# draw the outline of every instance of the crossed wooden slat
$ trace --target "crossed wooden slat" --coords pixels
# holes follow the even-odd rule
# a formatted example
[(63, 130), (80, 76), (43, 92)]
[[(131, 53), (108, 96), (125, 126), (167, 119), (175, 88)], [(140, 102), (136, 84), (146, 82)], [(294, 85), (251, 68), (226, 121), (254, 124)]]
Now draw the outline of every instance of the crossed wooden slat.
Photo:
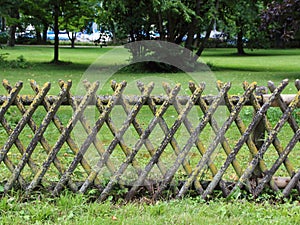
[[(138, 177), (126, 195), (126, 201), (134, 197), (141, 186), (147, 186), (149, 193), (153, 193), (153, 199), (157, 199), (171, 184), (181, 165), (186, 175), (182, 187), (175, 187), (175, 193), (178, 198), (182, 198), (192, 186), (205, 199), (214, 191), (217, 185), (221, 187), (224, 197), (245, 186), (256, 198), (268, 184), (275, 192), (280, 190), (272, 178), (280, 166), (284, 165), (291, 179), (281, 194), (287, 197), (295, 186), (300, 194), (300, 171), (295, 171), (288, 156), (300, 139), (300, 129), (292, 113), (299, 104), (300, 98), (300, 81), (295, 81), (298, 92), (288, 106), (280, 96), (289, 81), (283, 80), (277, 87), (269, 81), (269, 88), (272, 93), (269, 99), (262, 104), (254, 93), (257, 84), (244, 83), (245, 93), (234, 103), (228, 92), (231, 84), (219, 84), (219, 94), (208, 104), (202, 94), (205, 88), (204, 84), (197, 85), (191, 81), (189, 87), (192, 93), (183, 106), (179, 101), (180, 84), (172, 88), (165, 82), (163, 86), (167, 95), (158, 107), (150, 94), (154, 87), (153, 83), (146, 85), (138, 81), (137, 85), (141, 93), (136, 99), (132, 106), (129, 97), (122, 95), (126, 86), (126, 82), (117, 83), (112, 81), (112, 87), (114, 94), (109, 97), (105, 106), (100, 98), (96, 93), (100, 83), (85, 82), (86, 93), (79, 103), (71, 93), (71, 82), (60, 81), (60, 92), (53, 102), (49, 102), (46, 97), (51, 83), (47, 83), (41, 88), (32, 80), (31, 85), (36, 94), (29, 107), (25, 107), (19, 95), (22, 85), (21, 81), (13, 87), (4, 79), (3, 84), (8, 93), (7, 97), (0, 108), (0, 123), (7, 133), (8, 138), (0, 150), (0, 160), (12, 173), (4, 187), (5, 192), (11, 190), (16, 181), (29, 193), (41, 183), (52, 162), (61, 176), (53, 191), (53, 195), (58, 195), (66, 185), (74, 191), (85, 193), (92, 184), (101, 184), (98, 175), (105, 165), (111, 173), (110, 181), (102, 188), (99, 198), (102, 202), (108, 197), (116, 183), (122, 184), (122, 177), (129, 166), (133, 166)], [(65, 127), (55, 113), (66, 99), (74, 112)], [(21, 119), (13, 129), (5, 118), (5, 114), (12, 104), (15, 104), (22, 115)], [(120, 104), (127, 116), (121, 127), (117, 129), (110, 114), (116, 104)], [(258, 147), (250, 136), (263, 119), (268, 135)], [(76, 155), (69, 165), (63, 165), (57, 156), (65, 142)], [(282, 111), (282, 116), (273, 128), (267, 118), (266, 113), (275, 101)], [(250, 124), (246, 127), (239, 115), (246, 102), (250, 102), (254, 109), (255, 114)], [(71, 137), (72, 130), (79, 121), (88, 136), (79, 147)], [(283, 147), (277, 135), (285, 123), (289, 124), (294, 133), (287, 146)], [(146, 103), (154, 116), (147, 126), (143, 128), (136, 117)], [(52, 147), (44, 136), (44, 132), (52, 121), (60, 133), (58, 139)], [(252, 156), (252, 158), (247, 167), (243, 169), (236, 158), (239, 151), (246, 144)], [(95, 124), (91, 124), (83, 114), (87, 106), (93, 101), (100, 115)], [(104, 148), (97, 134), (105, 123), (114, 137), (108, 146)], [(229, 145), (225, 135), (234, 122), (236, 124), (241, 136), (233, 147)], [(212, 156), (218, 145), (221, 145), (227, 157), (219, 171), (213, 161)], [(225, 104), (230, 113), (220, 128), (214, 118), (215, 112), (221, 104)], [(279, 155), (274, 164), (268, 169), (263, 159), (265, 153), (272, 144)], [(206, 126), (210, 126), (215, 134), (214, 140), (205, 148), (199, 136)], [(222, 177), (231, 164), (239, 180), (230, 189)], [(163, 178), (157, 185), (155, 190), (150, 188), (148, 177), (155, 165), (157, 166)], [(39, 142), (48, 156), (41, 165), (36, 164), (31, 157)], [(123, 136), (132, 124), (139, 137), (133, 147), (129, 148)], [(169, 143), (172, 148), (176, 157), (172, 165), (166, 168), (161, 157)], [(88, 176), (79, 187), (71, 178), (79, 163), (85, 171)], [(92, 143), (100, 157), (95, 166), (91, 166), (85, 157), (85, 153)], [(183, 124), (190, 136), (181, 149), (174, 135)], [(27, 148), (18, 137), (27, 123), (34, 134)], [(164, 136), (157, 148), (150, 142), (149, 136), (158, 124)], [(199, 106), (203, 114), (198, 124), (193, 124), (187, 117), (191, 109), (195, 106)], [(146, 147), (151, 158), (143, 169), (136, 157), (142, 146)], [(172, 104), (178, 115), (172, 126), (168, 126), (163, 115)], [(124, 154), (124, 160), (118, 168), (110, 157), (118, 144)], [(40, 105), (44, 106), (46, 113), (41, 124), (37, 125), (31, 117)], [(14, 144), (23, 157), (15, 166), (7, 154)], [(200, 159), (196, 165), (191, 165), (187, 157), (193, 145), (198, 149)], [(210, 171), (213, 177), (210, 183), (204, 188), (199, 177), (207, 167)], [(35, 176), (28, 185), (21, 173), (27, 163)], [(256, 167), (260, 169), (262, 176), (253, 187), (250, 181)]]

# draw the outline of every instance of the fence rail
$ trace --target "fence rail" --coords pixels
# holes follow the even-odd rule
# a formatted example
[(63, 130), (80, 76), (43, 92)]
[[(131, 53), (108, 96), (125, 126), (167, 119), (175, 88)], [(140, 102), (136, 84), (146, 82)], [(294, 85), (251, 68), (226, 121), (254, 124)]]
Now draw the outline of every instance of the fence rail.
[(165, 95), (151, 95), (154, 88), (154, 83), (145, 84), (138, 82), (139, 95), (131, 96), (123, 94), (126, 87), (126, 82), (117, 83), (113, 81), (111, 85), (114, 94), (103, 96), (97, 94), (99, 83), (85, 82), (86, 94), (82, 96), (74, 96), (71, 90), (72, 81), (59, 81), (60, 91), (57, 95), (49, 95), (50, 83), (40, 86), (34, 81), (30, 82), (34, 95), (21, 95), (22, 81), (13, 86), (7, 81), (3, 79), (3, 85), (8, 94), (0, 95), (0, 178), (4, 194), (15, 188), (21, 188), (29, 194), (39, 188), (51, 191), (54, 195), (58, 195), (63, 189), (68, 188), (75, 192), (84, 193), (91, 189), (99, 190), (99, 200), (105, 200), (108, 196), (123, 193), (127, 201), (138, 195), (147, 195), (155, 199), (165, 196), (181, 198), (188, 194), (201, 195), (205, 200), (220, 190), (225, 197), (243, 189), (257, 198), (264, 190), (270, 189), (285, 196), (299, 195), (300, 191), (299, 125), (300, 117), (300, 80), (295, 81), (295, 94), (286, 95), (282, 94), (289, 82), (285, 79), (276, 87), (272, 82), (268, 82), (269, 95), (266, 88), (257, 87), (257, 84), (244, 82), (244, 93), (236, 97), (229, 94), (231, 84), (218, 82), (219, 93), (214, 96), (205, 96), (205, 84), (189, 83), (190, 95), (182, 95), (180, 83), (172, 87), (167, 83), (163, 84)]
[[(35, 95), (20, 95), (19, 98), (20, 102), (25, 106), (29, 106), (34, 101)], [(167, 96), (163, 95), (152, 95), (148, 97), (157, 105), (162, 105), (168, 98)], [(132, 105), (136, 104), (138, 100), (139, 96), (135, 95), (129, 96), (123, 96), (128, 105)], [(265, 94), (256, 96), (257, 101), (261, 104), (266, 103), (271, 96), (270, 94)], [(281, 96), (286, 104), (290, 104), (293, 99), (295, 98), (296, 94), (285, 94)], [(109, 101), (110, 97), (109, 95), (97, 95), (96, 98), (100, 100), (102, 105), (107, 105)], [(189, 96), (185, 96), (177, 95), (177, 101), (181, 104), (185, 104), (189, 101)], [(54, 95), (45, 95), (45, 100), (51, 104), (57, 101), (58, 97)], [(239, 100), (241, 96), (235, 95), (230, 95), (231, 101), (234, 106)], [(203, 96), (203, 100), (208, 104), (212, 102), (215, 96), (207, 95), (209, 96)], [(0, 95), (0, 104), (2, 104), (8, 100), (9, 96), (4, 95)], [(82, 101), (83, 96), (72, 96), (72, 100), (78, 103)], [(68, 98), (64, 98), (61, 104), (62, 106), (66, 105), (70, 105)], [(272, 103), (272, 107), (280, 107), (276, 101)], [(246, 100), (245, 106), (252, 105), (250, 100)], [(87, 105), (94, 105), (94, 101), (92, 99)], [(219, 105), (225, 105), (222, 101)], [(146, 101), (144, 105), (149, 105)], [(11, 105), (15, 105), (14, 101)], [(296, 107), (300, 107), (299, 103)]]

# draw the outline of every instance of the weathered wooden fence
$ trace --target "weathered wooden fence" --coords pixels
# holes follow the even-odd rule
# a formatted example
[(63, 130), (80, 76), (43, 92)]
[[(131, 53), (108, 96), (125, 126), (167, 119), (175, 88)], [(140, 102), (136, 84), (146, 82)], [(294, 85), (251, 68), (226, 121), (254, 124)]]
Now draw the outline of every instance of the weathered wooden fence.
[[(56, 196), (66, 187), (77, 193), (85, 193), (93, 188), (99, 190), (99, 199), (104, 200), (110, 195), (123, 193), (128, 201), (136, 195), (146, 195), (156, 199), (161, 196), (182, 197), (187, 194), (197, 194), (206, 199), (217, 191), (227, 196), (243, 188), (255, 197), (259, 196), (263, 190), (268, 189), (286, 196), (300, 193), (300, 169), (299, 141), (300, 135), (299, 122), (300, 114), (299, 108), (300, 81), (295, 81), (295, 95), (282, 95), (289, 82), (284, 79), (277, 87), (271, 82), (267, 83), (271, 94), (264, 93), (266, 88), (257, 88), (256, 83), (244, 83), (244, 94), (232, 97), (229, 93), (232, 84), (218, 82), (219, 93), (215, 96), (204, 96), (205, 84), (189, 83), (190, 95), (180, 95), (180, 84), (174, 86), (164, 83), (165, 95), (157, 96), (150, 95), (155, 84), (136, 83), (141, 95), (131, 96), (123, 94), (127, 82), (111, 83), (113, 94), (105, 96), (96, 94), (100, 83), (85, 83), (86, 91), (85, 96), (73, 96), (71, 90), (71, 81), (60, 81), (60, 91), (58, 95), (49, 95), (50, 83), (39, 86), (33, 81), (29, 82), (35, 94), (31, 95), (18, 94), (22, 88), (22, 81), (12, 86), (4, 79), (3, 84), (8, 94), (0, 95), (0, 163), (0, 173), (2, 192), (6, 193), (13, 189), (21, 188), (28, 194), (38, 189), (50, 190)], [(116, 121), (116, 115), (123, 121)]]

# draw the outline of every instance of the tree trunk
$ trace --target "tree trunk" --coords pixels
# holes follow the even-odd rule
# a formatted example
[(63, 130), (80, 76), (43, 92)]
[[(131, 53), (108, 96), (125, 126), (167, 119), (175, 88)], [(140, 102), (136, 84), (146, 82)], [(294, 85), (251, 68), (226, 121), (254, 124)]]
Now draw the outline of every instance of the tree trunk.
[(42, 42), (41, 30), (39, 26), (35, 26), (36, 35), (37, 43), (39, 44), (43, 43)]
[(240, 19), (237, 19), (236, 22), (236, 27), (238, 31), (237, 32), (237, 54), (240, 55), (245, 55), (244, 49), (243, 36), (243, 25)]
[(200, 14), (201, 2), (201, 0), (197, 0), (196, 4), (196, 8), (195, 9), (196, 14), (197, 15), (193, 16), (191, 24), (189, 25), (188, 32), (186, 41), (185, 46), (187, 49), (192, 50), (193, 45), (194, 41), (195, 32), (195, 28), (199, 22), (197, 18)]
[(168, 21), (167, 41), (172, 42), (176, 41), (175, 40), (176, 35), (175, 34), (175, 30), (176, 18), (174, 18), (171, 14), (170, 16), (169, 14), (168, 19), (169, 23)]
[(213, 28), (214, 20), (212, 19), (206, 31), (206, 34), (200, 45), (200, 46), (197, 52), (196, 53), (194, 60), (196, 61), (201, 55), (205, 47), (205, 45), (207, 41), (209, 38), (211, 31)]
[[(200, 45), (200, 46), (194, 58), (195, 61), (199, 60), (198, 59), (201, 55), (205, 47), (205, 45), (208, 40), (210, 36), (211, 31), (212, 31), (215, 19), (216, 18), (211, 18), (210, 24), (209, 25), (206, 31), (206, 34)], [(219, 8), (219, 0), (217, 0), (215, 4), (216, 12), (218, 12)]]
[(192, 46), (194, 39), (195, 32), (194, 29), (194, 25), (195, 25), (194, 21), (193, 21), (189, 28), (186, 41), (185, 45), (185, 49), (186, 48), (190, 50), (192, 50)]
[(11, 27), (10, 25), (9, 32), (9, 36), (7, 44), (7, 46), (12, 47), (16, 46), (15, 45), (16, 39), (15, 41), (16, 26), (17, 25), (12, 25)]
[(243, 32), (242, 28), (240, 28), (238, 33), (237, 36), (237, 51), (238, 55), (245, 55), (244, 49), (243, 36)]
[(48, 28), (48, 24), (43, 24), (43, 40), (42, 40), (44, 45), (45, 43), (46, 45), (47, 39), (47, 34)]
[(165, 40), (165, 33), (163, 27), (163, 21), (162, 16), (160, 11), (158, 14), (158, 28), (160, 36), (160, 40)]
[(113, 21), (111, 24), (112, 32), (111, 30), (112, 34), (112, 41), (114, 45), (117, 44), (116, 29), (116, 27)]
[(54, 10), (54, 31), (55, 35), (54, 42), (54, 56), (53, 63), (58, 63), (59, 61), (59, 36), (58, 38), (59, 32), (59, 26), (58, 22), (59, 16), (59, 6), (56, 4), (55, 3)]
[(5, 17), (1, 17), (1, 30), (2, 32), (6, 31), (6, 22)]
[(75, 48), (75, 38), (72, 38), (71, 41), (71, 48)]
[[(17, 24), (15, 21), (14, 23), (10, 25), (9, 32), (9, 38), (7, 44), (8, 46), (13, 47), (15, 46), (15, 36), (17, 25)], [(19, 12), (17, 8), (12, 8), (10, 12), (10, 17), (14, 19), (19, 19)]]
[(75, 48), (75, 47), (76, 33), (74, 32), (73, 31), (71, 35), (72, 35), (70, 38), (69, 33), (68, 31), (68, 35), (71, 42), (71, 48)]
[(199, 32), (196, 34), (197, 36), (194, 40), (193, 44), (196, 48), (199, 47), (200, 44), (199, 44), (201, 40), (201, 33)]
[(284, 48), (285, 46), (284, 42), (281, 38), (281, 34), (280, 33), (276, 33), (275, 35), (275, 39), (274, 44), (275, 42), (275, 48)]
[(47, 35), (49, 24), (45, 21), (43, 21), (43, 44), (46, 44), (47, 42)]
[(135, 42), (136, 40), (136, 39), (134, 35), (134, 31), (132, 29), (130, 32), (130, 42)]

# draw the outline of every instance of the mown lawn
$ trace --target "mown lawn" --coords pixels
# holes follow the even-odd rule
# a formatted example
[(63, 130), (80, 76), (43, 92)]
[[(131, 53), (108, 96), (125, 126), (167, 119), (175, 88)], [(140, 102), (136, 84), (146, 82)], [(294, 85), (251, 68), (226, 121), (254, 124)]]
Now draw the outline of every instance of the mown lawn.
[[(71, 63), (62, 65), (57, 65), (49, 64), (53, 56), (53, 51), (52, 47), (38, 47), (16, 46), (18, 47), (0, 49), (0, 54), (8, 53), (8, 60), (15, 59), (20, 56), (24, 56), (25, 60), (29, 61), (32, 65), (29, 69), (11, 68), (6, 68), (1, 64), (0, 75), (0, 79), (7, 79), (12, 83), (20, 80), (24, 81), (25, 91), (30, 87), (26, 84), (29, 79), (33, 79), (38, 82), (43, 83), (48, 81), (52, 82), (54, 87), (58, 89), (56, 82), (60, 79), (71, 79), (76, 86), (80, 80), (85, 74), (89, 66), (96, 63), (104, 67), (111, 66), (118, 62), (128, 64), (129, 54), (126, 50), (115, 51), (110, 48), (80, 47), (73, 49), (66, 47), (60, 49), (60, 60)], [(212, 68), (215, 81), (220, 80), (224, 82), (232, 82), (232, 88), (231, 93), (237, 94), (242, 92), (242, 82), (246, 81), (250, 82), (257, 81), (259, 86), (266, 86), (268, 81), (271, 80), (276, 84), (286, 78), (290, 79), (291, 83), (300, 78), (300, 49), (276, 50), (261, 50), (247, 51), (248, 55), (242, 57), (235, 55), (235, 49), (207, 49), (200, 58)], [(181, 82), (184, 86), (188, 80), (182, 73), (172, 74), (151, 74), (147, 73), (147, 77), (165, 77), (176, 82)], [(112, 77), (118, 81), (125, 79), (129, 81), (145, 78), (145, 74), (137, 73), (123, 73)], [(287, 93), (294, 93), (295, 89), (292, 84), (284, 91)], [(4, 90), (0, 89), (0, 93)]]
[(217, 78), (224, 82), (231, 81), (234, 87), (234, 92), (237, 93), (241, 91), (237, 88), (241, 86), (243, 81), (254, 82), (252, 81), (257, 81), (259, 86), (267, 86), (267, 82), (270, 80), (277, 84), (282, 80), (288, 78), (291, 83), (284, 93), (294, 93), (295, 89), (293, 83), (295, 80), (300, 78), (300, 49), (280, 50), (261, 50), (247, 51), (248, 55), (240, 57), (232, 53), (227, 49), (209, 49), (204, 52), (203, 57), (204, 61), (212, 65)]
[(278, 204), (269, 203), (267, 198), (260, 203), (246, 200), (231, 200), (218, 199), (204, 203), (201, 199), (195, 198), (186, 198), (181, 200), (161, 201), (151, 204), (147, 203), (146, 198), (136, 202), (127, 203), (121, 202), (112, 205), (109, 201), (101, 203), (89, 200), (87, 197), (70, 193), (65, 193), (56, 199), (46, 198), (37, 198), (26, 201), (17, 195), (2, 197), (0, 201), (1, 224), (79, 224), (95, 224), (99, 225), (106, 224), (152, 224), (189, 224), (193, 225), (220, 224), (272, 224), (276, 225), (280, 224), (285, 225), (299, 224), (300, 220), (300, 207), (298, 201)]
[[(44, 194), (34, 196), (30, 199), (24, 199), (22, 195), (14, 193), (6, 196), (2, 196), (0, 203), (0, 215), (2, 224), (139, 224), (255, 224), (299, 224), (300, 218), (299, 197), (284, 203), (274, 201), (270, 204), (267, 194), (258, 201), (216, 199), (209, 202), (204, 202), (200, 199), (194, 198), (188, 198), (181, 200), (165, 201), (149, 204), (147, 199), (126, 204), (121, 202), (115, 203), (108, 202), (100, 203), (92, 201), (86, 196), (76, 195), (69, 193), (65, 193), (58, 198), (54, 199)], [(129, 56), (127, 51), (109, 53), (110, 58), (101, 57), (107, 54), (112, 48), (79, 47), (74, 49), (64, 47), (60, 49), (60, 59), (66, 63), (59, 65), (49, 64), (53, 55), (52, 47), (18, 46), (14, 48), (5, 48), (0, 50), (0, 54), (9, 53), (6, 60), (16, 60), (21, 54), (29, 64), (29, 68), (13, 68), (2, 63), (0, 69), (0, 78), (9, 80), (13, 84), (20, 80), (24, 81), (24, 88), (21, 93), (26, 94), (33, 94), (28, 81), (34, 79), (41, 85), (49, 80), (52, 84), (51, 94), (57, 94), (59, 90), (57, 83), (58, 79), (71, 80), (76, 88), (80, 81), (85, 76), (90, 65), (96, 62), (105, 67), (113, 66), (115, 62), (126, 63)], [(272, 80), (277, 84), (283, 79), (288, 78), (291, 82), (284, 93), (295, 93), (294, 80), (300, 78), (300, 49), (284, 50), (259, 50), (249, 51), (247, 56), (239, 57), (234, 54), (235, 49), (207, 49), (204, 53), (202, 58), (212, 69), (213, 81), (218, 79), (224, 82), (232, 82), (231, 94), (242, 94), (242, 83), (245, 79), (250, 82), (257, 81), (259, 85), (266, 85), (268, 80)], [(188, 77), (186, 78), (183, 73), (171, 74), (127, 73), (121, 72), (110, 77), (118, 81), (125, 80), (132, 82), (141, 79), (150, 81), (156, 77), (164, 77), (173, 82), (181, 82), (184, 90), (188, 90), (187, 85)], [(65, 124), (71, 111), (68, 110), (61, 113), (62, 120)], [(21, 115), (12, 113), (9, 118), (17, 123)], [(252, 110), (244, 110), (243, 115), (252, 119)], [(52, 139), (56, 139), (52, 132), (52, 127), (47, 130)], [(2, 137), (0, 141), (0, 147), (5, 140), (6, 134), (1, 133)], [(274, 122), (280, 115), (276, 110), (271, 116), (275, 116)], [(287, 134), (284, 129), (281, 135), (282, 140)], [(299, 156), (295, 152), (293, 160), (297, 161)], [(0, 95), (5, 94), (5, 90), (1, 86)], [(110, 92), (108, 87), (104, 87), (104, 93)], [(4, 180), (5, 175), (3, 173), (0, 177)], [(32, 134), (24, 133), (25, 137)], [(68, 152), (59, 152), (63, 155)], [(37, 116), (37, 121), (42, 119)], [(230, 135), (235, 136), (234, 132)], [(146, 120), (150, 118), (141, 118)]]

